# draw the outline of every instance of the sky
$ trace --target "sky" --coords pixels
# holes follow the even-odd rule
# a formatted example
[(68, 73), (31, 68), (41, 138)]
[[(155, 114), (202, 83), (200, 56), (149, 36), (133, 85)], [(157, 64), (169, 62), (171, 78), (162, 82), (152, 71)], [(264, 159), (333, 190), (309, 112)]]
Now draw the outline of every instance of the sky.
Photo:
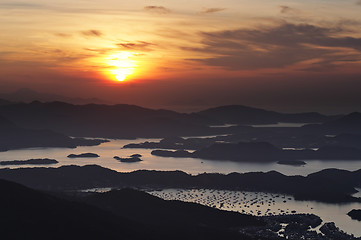
[(361, 110), (361, 0), (224, 0), (220, 1), (210, 0), (76, 0), (27, 0), (20, 1), (0, 0), (0, 92), (11, 92), (21, 88), (27, 88), (40, 92), (83, 98), (99, 98), (109, 103), (125, 103), (154, 108), (164, 108), (187, 112), (221, 105), (238, 104), (264, 108), (286, 112), (315, 111), (326, 113), (344, 113)]

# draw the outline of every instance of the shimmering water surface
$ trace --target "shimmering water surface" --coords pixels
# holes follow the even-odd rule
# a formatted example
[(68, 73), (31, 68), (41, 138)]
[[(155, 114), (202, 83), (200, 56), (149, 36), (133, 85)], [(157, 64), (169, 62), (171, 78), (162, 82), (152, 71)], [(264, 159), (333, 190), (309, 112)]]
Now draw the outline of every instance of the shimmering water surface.
[(361, 222), (352, 219), (346, 214), (353, 209), (361, 209), (361, 203), (337, 204), (328, 204), (311, 201), (297, 201), (291, 196), (280, 194), (276, 194), (257, 192), (231, 191), (223, 190), (195, 189), (189, 190), (179, 189), (167, 189), (159, 191), (148, 191), (151, 194), (167, 200), (179, 200), (183, 201), (194, 202), (224, 210), (235, 211), (243, 213), (261, 216), (268, 215), (274, 215), (300, 213), (312, 213), (319, 216), (323, 220), (322, 224), (326, 222), (334, 222), (342, 230), (356, 236), (361, 236)]
[[(353, 161), (347, 161), (343, 160), (337, 161), (317, 161), (319, 160), (306, 161), (307, 165), (298, 167), (285, 165), (280, 165), (276, 163), (247, 163), (227, 161), (221, 161), (205, 160), (190, 158), (182, 158), (160, 157), (151, 155), (151, 149), (122, 149), (123, 146), (129, 143), (138, 143), (146, 141), (159, 141), (159, 139), (138, 139), (134, 140), (112, 140), (108, 143), (104, 143), (98, 146), (86, 147), (79, 147), (74, 149), (64, 148), (41, 148), (14, 150), (4, 152), (0, 152), (0, 161), (19, 160), (24, 160), (32, 158), (51, 158), (56, 159), (60, 163), (47, 166), (55, 167), (72, 164), (81, 166), (89, 164), (95, 164), (118, 171), (127, 172), (141, 169), (156, 170), (181, 170), (191, 174), (195, 174), (207, 172), (229, 173), (234, 172), (246, 172), (265, 171), (275, 170), (287, 175), (305, 175), (325, 169), (330, 168), (336, 168), (350, 170), (357, 170), (361, 168), (361, 160)], [(142, 154), (142, 162), (130, 163), (122, 163), (114, 159), (113, 156), (126, 157), (136, 153)], [(69, 159), (66, 155), (73, 154), (86, 153), (89, 152), (96, 153), (101, 156), (98, 158), (81, 158)], [(1, 166), (1, 168), (9, 167), (12, 168), (18, 168), (23, 166)]]

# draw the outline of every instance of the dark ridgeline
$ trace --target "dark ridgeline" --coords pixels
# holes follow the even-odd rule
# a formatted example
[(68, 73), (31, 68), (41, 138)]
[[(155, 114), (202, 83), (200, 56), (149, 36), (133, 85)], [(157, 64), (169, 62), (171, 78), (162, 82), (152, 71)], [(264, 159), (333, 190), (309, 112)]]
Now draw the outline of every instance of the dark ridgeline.
[(163, 137), (184, 135), (194, 136), (227, 133), (238, 130), (235, 128), (222, 128), (208, 127), (211, 125), (221, 125), (227, 123), (248, 124), (261, 123), (256, 119), (261, 119), (263, 123), (274, 123), (279, 121), (306, 122), (324, 122), (336, 117), (312, 113), (288, 114), (277, 113), (258, 109), (240, 106), (227, 106), (203, 111), (196, 113), (187, 114), (166, 110), (154, 110), (131, 105), (120, 104), (116, 105), (99, 105), (95, 104), (81, 105), (76, 105), (60, 102), (40, 103), (42, 102), (33, 102), (28, 104), (22, 103), (6, 105), (0, 106), (0, 115), (4, 116), (22, 127), (34, 129), (48, 129), (66, 134), (70, 136), (78, 136), (120, 138), (151, 137)]
[[(54, 101), (58, 101), (70, 103), (75, 104), (87, 104), (91, 103), (102, 104), (106, 103), (102, 100), (97, 98), (78, 98), (80, 97), (72, 98), (54, 94), (42, 93), (26, 88), (22, 88), (20, 89), (19, 89), (14, 92), (5, 94), (6, 93), (0, 93), (0, 105), (19, 103), (21, 102), (28, 103), (35, 101), (35, 100), (45, 102)], [(3, 99), (7, 99), (8, 100), (3, 100)]]
[[(288, 114), (280, 113), (242, 106), (226, 106), (214, 108), (195, 113), (187, 114), (164, 110), (154, 110), (131, 105), (120, 104), (116, 105), (99, 105), (95, 104), (77, 105), (59, 102), (44, 103), (38, 102), (26, 103), (17, 103), (0, 105), (0, 115), (15, 123), (13, 127), (28, 132), (22, 139), (45, 139), (47, 133), (49, 139), (37, 144), (31, 144), (29, 140), (24, 143), (18, 141), (18, 146), (13, 142), (14, 148), (30, 147), (34, 145), (47, 146), (72, 147), (79, 145), (92, 143), (83, 143), (85, 139), (68, 139), (63, 135), (85, 137), (132, 138), (140, 137), (165, 138), (161, 143), (128, 144), (127, 148), (149, 148), (188, 149), (198, 150), (220, 141), (235, 143), (241, 142), (268, 142), (278, 147), (293, 147), (316, 148), (328, 145), (336, 145), (357, 147), (361, 148), (361, 113), (354, 113), (344, 116), (327, 116), (315, 113), (306, 113)], [(257, 123), (274, 123), (276, 122), (300, 122), (309, 123), (316, 122), (320, 124), (311, 124), (301, 127), (279, 128), (258, 128), (245, 125)], [(216, 135), (214, 134), (227, 134), (227, 136), (220, 136), (204, 139), (195, 138), (191, 139), (182, 139), (176, 136)], [(234, 122), (238, 126), (222, 127), (209, 127), (213, 125), (220, 125)], [(7, 136), (17, 136), (21, 133), (11, 132)], [(5, 125), (10, 121), (2, 120), (0, 124)], [(36, 138), (34, 131), (41, 136)], [(30, 130), (28, 129), (49, 129), (47, 130)], [(331, 138), (330, 135), (338, 135)]]
[(2, 211), (0, 222), (2, 230), (0, 235), (2, 239), (60, 239), (123, 239), (132, 240), (149, 239), (166, 240), (170, 239), (181, 240), (185, 239), (194, 240), (216, 240), (220, 239), (235, 240), (275, 240), (279, 239), (278, 231), (282, 229), (281, 224), (288, 224), (283, 233), (286, 237), (295, 239), (352, 240), (357, 239), (340, 231), (333, 222), (323, 224), (320, 229), (324, 236), (309, 229), (319, 226), (322, 222), (320, 218), (311, 214), (295, 214), (280, 216), (273, 216), (257, 217), (229, 211), (224, 211), (194, 203), (189, 203), (178, 201), (167, 201), (133, 189), (125, 189), (102, 193), (80, 193), (66, 194), (59, 192), (47, 193), (33, 190), (11, 182), (0, 180), (0, 188), (4, 195), (0, 200)]
[(1, 213), (0, 223), (2, 229), (0, 235), (1, 239), (32, 239), (37, 240), (54, 239), (58, 240), (69, 239), (126, 239), (130, 240), (151, 239), (163, 240), (170, 239), (209, 239), (213, 240), (223, 239), (260, 239), (239, 233), (238, 228), (249, 226), (261, 227), (265, 225), (259, 218), (234, 212), (227, 212), (196, 204), (162, 200), (144, 193), (133, 190), (125, 190), (96, 195), (83, 198), (67, 197), (59, 193), (54, 195), (30, 189), (16, 183), (0, 180), (0, 188), (3, 194), (0, 199)]
[(0, 180), (0, 187), (2, 194), (0, 199), (1, 213), (0, 223), (1, 227), (0, 239), (57, 239), (61, 240), (66, 239), (146, 239), (152, 239), (151, 231), (141, 224), (112, 214), (94, 207), (78, 202), (64, 200), (45, 193), (39, 192), (11, 182)]
[(214, 173), (205, 173), (194, 176), (180, 171), (151, 171), (141, 170), (128, 173), (121, 173), (95, 165), (87, 166), (65, 166), (57, 168), (32, 168), (10, 169), (0, 169), (0, 178), (26, 185), (28, 187), (45, 190), (65, 190), (86, 189), (100, 187), (108, 187), (121, 188), (126, 187), (149, 188), (199, 188), (220, 189), (265, 192), (281, 193), (293, 195), (298, 200), (314, 200), (324, 202), (361, 202), (359, 198), (352, 197), (351, 195), (356, 192), (355, 187), (361, 187), (361, 170), (352, 172), (344, 170), (330, 169), (311, 174), (305, 177), (301, 176), (287, 176), (275, 171), (271, 171), (266, 173), (259, 172), (249, 173), (232, 173), (227, 175)]
[(225, 211), (198, 204), (173, 200), (171, 201), (162, 199), (151, 195), (147, 193), (127, 188), (120, 190), (114, 190), (109, 192), (98, 194), (93, 194), (84, 198), (83, 201), (90, 204), (128, 218), (145, 224), (159, 225), (167, 227), (176, 226), (188, 227), (201, 226), (201, 225), (213, 228), (225, 229), (230, 228), (235, 228), (241, 226), (261, 226), (265, 224), (256, 217), (250, 215), (246, 215), (231, 211)]
[(132, 105), (98, 105), (94, 104), (82, 105), (75, 105), (59, 102), (43, 103), (37, 102), (33, 102), (29, 104), (24, 103), (0, 106), (0, 114), (11, 120), (20, 126), (35, 129), (44, 128), (63, 133), (70, 136), (93, 137), (124, 138), (147, 137), (164, 137), (170, 134), (200, 135), (216, 131), (206, 126), (215, 122), (195, 114), (183, 114), (167, 110), (156, 110), (148, 109)]
[(184, 150), (171, 151), (169, 150), (154, 150), (150, 153), (153, 155), (165, 157), (190, 157), (210, 160), (227, 161), (250, 162), (273, 162), (282, 161), (283, 164), (287, 162), (290, 164), (295, 161), (300, 160), (361, 160), (361, 149), (357, 148), (340, 146), (323, 146), (316, 150), (307, 149), (299, 150), (283, 150), (276, 147), (271, 144), (264, 142), (241, 142), (236, 144), (230, 143), (219, 143), (213, 144), (208, 147), (203, 148), (192, 153)]
[(20, 160), (4, 161), (0, 161), (0, 165), (44, 165), (57, 164), (58, 162), (57, 160), (53, 159), (43, 158), (45, 159), (36, 159)]
[(0, 116), (0, 151), (5, 151), (13, 149), (27, 148), (36, 147), (59, 147), (74, 148), (78, 146), (90, 146), (99, 145), (100, 143), (107, 142), (107, 140), (94, 139), (94, 140), (87, 139), (81, 138), (71, 138), (63, 134), (58, 133), (51, 130), (43, 130), (43, 128), (40, 128), (41, 130), (28, 129), (18, 126), (4, 117)]
[(212, 108), (198, 112), (199, 115), (204, 116), (208, 118), (217, 120), (226, 124), (246, 124), (244, 125), (252, 124), (250, 125), (259, 124), (269, 124), (281, 122), (298, 123), (320, 123), (339, 117), (337, 116), (326, 116), (315, 112), (303, 113), (294, 113), (292, 114), (282, 113), (244, 106), (238, 105), (230, 105), (226, 106), (223, 106)]
[(154, 149), (158, 148), (167, 149), (178, 149), (182, 150), (185, 149), (192, 150), (196, 150), (211, 145), (215, 142), (215, 138), (209, 137), (211, 138), (187, 138), (187, 139), (180, 137), (174, 136), (172, 137), (167, 137), (163, 139), (158, 142), (150, 142), (138, 143), (140, 144), (134, 143), (127, 144), (122, 148), (137, 148)]

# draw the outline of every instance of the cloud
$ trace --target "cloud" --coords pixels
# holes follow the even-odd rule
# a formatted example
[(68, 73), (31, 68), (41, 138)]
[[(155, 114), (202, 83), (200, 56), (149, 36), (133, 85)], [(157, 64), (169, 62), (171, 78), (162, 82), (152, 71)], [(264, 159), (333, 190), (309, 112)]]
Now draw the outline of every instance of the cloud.
[(339, 61), (352, 62), (360, 61), (361, 55), (361, 38), (357, 38), (349, 36), (335, 36), (344, 34), (343, 30), (339, 28), (332, 28), (320, 27), (308, 24), (298, 24), (284, 23), (277, 26), (252, 29), (243, 29), (213, 32), (205, 32), (201, 33), (203, 40), (204, 48), (183, 48), (190, 51), (206, 53), (212, 55), (204, 59), (192, 59), (201, 62), (207, 65), (218, 66), (233, 70), (259, 69), (266, 68), (280, 68), (305, 61), (313, 60), (318, 64), (332, 64)]
[(88, 31), (83, 31), (80, 33), (84, 35), (84, 36), (99, 37), (103, 35), (103, 33), (101, 31), (97, 30), (86, 30)]
[(280, 12), (284, 14), (284, 13), (288, 13), (288, 12), (292, 11), (292, 8), (288, 6), (280, 6), (280, 10), (281, 8)]
[(148, 6), (144, 7), (144, 10), (154, 13), (161, 14), (166, 14), (171, 13), (171, 10), (165, 7), (161, 6)]
[(361, 0), (359, 0), (355, 3), (358, 5), (361, 5)]
[(35, 4), (22, 2), (2, 2), (4, 3), (0, 3), (0, 8), (14, 9), (18, 8), (19, 9), (28, 9), (43, 8), (44, 6), (39, 4)]
[(199, 13), (206, 14), (214, 13), (218, 12), (223, 11), (227, 8), (207, 8), (203, 10)]
[(67, 38), (71, 37), (72, 35), (71, 34), (61, 33), (55, 33), (54, 35), (58, 37)]
[(84, 48), (84, 50), (99, 54), (105, 54), (109, 52), (115, 50), (111, 48)]
[(135, 42), (127, 42), (117, 43), (116, 45), (121, 48), (124, 49), (130, 50), (143, 51), (151, 51), (153, 50), (149, 47), (156, 45), (151, 43), (143, 41), (139, 41)]

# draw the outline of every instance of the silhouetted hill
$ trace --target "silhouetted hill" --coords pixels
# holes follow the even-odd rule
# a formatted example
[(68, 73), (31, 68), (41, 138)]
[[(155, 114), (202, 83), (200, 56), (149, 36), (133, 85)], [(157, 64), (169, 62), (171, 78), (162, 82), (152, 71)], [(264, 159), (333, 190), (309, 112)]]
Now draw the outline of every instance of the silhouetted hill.
[(193, 176), (180, 171), (147, 171), (143, 170), (127, 173), (121, 173), (94, 165), (81, 167), (77, 166), (65, 166), (57, 168), (32, 168), (10, 169), (0, 169), (0, 178), (20, 183), (33, 188), (48, 190), (63, 190), (86, 189), (98, 187), (110, 187), (121, 188), (125, 187), (156, 188), (199, 188), (222, 189), (283, 193), (293, 195), (297, 199), (310, 200), (314, 200), (326, 202), (344, 202), (361, 201), (361, 200), (350, 195), (356, 192), (355, 187), (361, 187), (361, 170), (352, 172), (344, 170), (330, 169), (311, 174), (306, 177), (300, 176), (286, 176), (277, 172), (273, 171), (265, 173), (260, 172), (256, 173), (232, 173), (227, 175), (212, 173), (201, 174)]
[(299, 150), (284, 150), (276, 147), (269, 143), (263, 142), (242, 142), (238, 143), (216, 143), (191, 153), (184, 150), (171, 151), (165, 150), (155, 150), (150, 153), (153, 155), (167, 157), (190, 157), (203, 159), (224, 161), (226, 160), (244, 162), (267, 162), (301, 160), (361, 160), (361, 149), (357, 148), (333, 145), (329, 145), (323, 146), (316, 150), (307, 149)]
[(271, 111), (255, 108), (238, 105), (230, 105), (228, 106), (222, 106), (201, 111), (197, 113), (197, 114), (226, 123), (235, 124), (270, 124), (280, 122), (292, 122), (303, 123), (320, 122), (324, 122), (334, 117), (322, 115), (322, 114), (311, 112), (313, 113), (304, 113), (288, 114)]
[(219, 121), (224, 123), (239, 124), (252, 124), (273, 123), (277, 123), (280, 114), (272, 111), (268, 111), (261, 109), (254, 108), (238, 105), (231, 105), (227, 106), (223, 106), (212, 108), (198, 112), (197, 114), (211, 118)]
[(4, 151), (14, 149), (24, 148), (41, 147), (61, 147), (74, 148), (78, 146), (90, 146), (97, 145), (103, 142), (107, 142), (104, 140), (94, 140), (79, 138), (71, 138), (62, 134), (53, 131), (47, 130), (37, 130), (27, 129), (19, 127), (7, 119), (0, 116), (0, 151)]
[(149, 142), (147, 141), (143, 143), (132, 143), (124, 145), (123, 148), (139, 148), (154, 149), (158, 148), (165, 149), (178, 149), (183, 150), (181, 149), (195, 150), (199, 149), (203, 147), (207, 147), (215, 142), (215, 138), (187, 138), (187, 139), (180, 137), (168, 137), (163, 139), (158, 142)]
[(36, 129), (43, 128), (63, 133), (70, 136), (106, 137), (115, 138), (156, 137), (209, 135), (229, 133), (233, 131), (240, 131), (243, 129), (235, 128), (224, 128), (208, 127), (211, 125), (217, 125), (225, 123), (249, 124), (272, 123), (285, 121), (300, 122), (322, 122), (334, 118), (315, 113), (285, 114), (258, 109), (240, 106), (225, 106), (190, 114), (180, 113), (167, 110), (156, 110), (144, 108), (138, 106), (122, 104), (114, 105), (100, 105), (96, 104), (80, 105), (74, 105), (62, 102), (54, 102), (42, 103), (37, 101), (28, 104), (23, 103), (0, 106), (0, 114), (22, 127)]
[(8, 105), (13, 103), (7, 100), (3, 99), (0, 98), (0, 106), (3, 105)]
[(167, 201), (151, 195), (147, 193), (131, 189), (121, 189), (99, 194), (94, 194), (84, 199), (85, 202), (116, 214), (120, 216), (147, 224), (166, 226), (180, 226), (187, 227), (198, 226), (209, 227), (218, 229), (231, 228), (235, 228), (243, 226), (252, 226), (263, 225), (262, 221), (253, 216), (241, 214), (237, 212), (223, 211), (213, 208), (193, 203), (178, 201)]
[(0, 224), (2, 229), (0, 235), (1, 239), (60, 239), (116, 239), (156, 239), (142, 224), (120, 217), (94, 207), (80, 203), (68, 201), (37, 191), (30, 189), (15, 183), (9, 182), (4, 180), (0, 180), (0, 186), (1, 196), (0, 200), (1, 212)]
[(207, 159), (215, 159), (219, 160), (222, 159), (226, 160), (247, 161), (275, 161), (282, 156), (282, 150), (279, 149), (268, 143), (263, 142), (259, 142), (243, 143), (241, 142), (237, 144), (217, 143), (210, 146), (194, 152), (193, 156), (198, 158)]
[(44, 159), (36, 159), (20, 160), (4, 161), (0, 161), (0, 165), (45, 165), (54, 164), (58, 163), (58, 161), (54, 159), (42, 158)]
[(353, 112), (339, 119), (325, 123), (322, 126), (325, 130), (330, 131), (337, 133), (353, 133), (351, 134), (361, 133), (361, 113), (357, 112)]
[(205, 134), (214, 133), (218, 130), (209, 128), (208, 129), (207, 125), (214, 122), (203, 117), (192, 114), (183, 114), (166, 110), (153, 110), (131, 105), (98, 105), (94, 104), (82, 105), (75, 105), (59, 102), (44, 103), (38, 102), (33, 102), (29, 104), (18, 104), (3, 106), (0, 107), (0, 113), (20, 126), (31, 128), (44, 128), (59, 132), (73, 136), (88, 136), (121, 138), (148, 137), (163, 137), (173, 135), (200, 135)]
[[(142, 192), (128, 189), (101, 194), (95, 194), (86, 198), (73, 198), (64, 196), (60, 193), (49, 194), (27, 188), (21, 185), (0, 179), (0, 189), (3, 195), (0, 199), (1, 213), (0, 223), (2, 228), (0, 235), (1, 239), (60, 239), (125, 239), (129, 240), (146, 239), (155, 239), (160, 240), (172, 239), (217, 240), (223, 237), (227, 239), (242, 239), (251, 240), (260, 238), (243, 236), (236, 228), (247, 226), (255, 226), (262, 227), (266, 224), (259, 218), (238, 213), (218, 210), (193, 203), (186, 203), (175, 201), (166, 201)], [(161, 215), (165, 219), (160, 219)]]
[(75, 104), (89, 104), (91, 103), (102, 104), (106, 103), (102, 100), (97, 98), (76, 98), (66, 97), (54, 94), (42, 93), (26, 88), (22, 88), (10, 93), (0, 93), (0, 98), (1, 98), (12, 101), (13, 102), (20, 102), (29, 103), (35, 101), (49, 102), (56, 101), (60, 101)]

